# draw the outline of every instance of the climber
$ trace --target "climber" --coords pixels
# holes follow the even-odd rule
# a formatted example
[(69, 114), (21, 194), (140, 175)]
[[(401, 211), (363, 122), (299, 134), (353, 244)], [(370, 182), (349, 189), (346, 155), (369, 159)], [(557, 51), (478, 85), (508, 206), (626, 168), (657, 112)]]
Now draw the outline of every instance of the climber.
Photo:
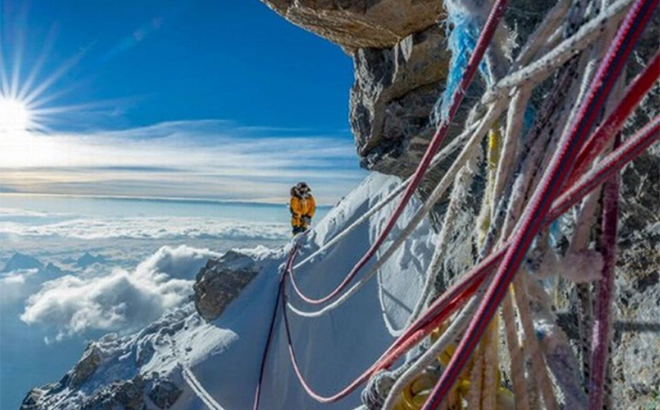
[(290, 210), (292, 217), (291, 222), (293, 235), (306, 231), (311, 223), (311, 219), (314, 215), (316, 207), (315, 201), (311, 193), (311, 190), (305, 182), (300, 182), (292, 187), (290, 192), (291, 196), (290, 203)]

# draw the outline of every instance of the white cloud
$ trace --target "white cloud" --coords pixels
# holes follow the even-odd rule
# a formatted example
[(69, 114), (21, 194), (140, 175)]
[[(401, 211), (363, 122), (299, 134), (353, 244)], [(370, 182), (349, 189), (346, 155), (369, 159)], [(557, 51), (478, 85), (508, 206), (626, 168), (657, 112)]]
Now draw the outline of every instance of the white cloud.
[(30, 269), (26, 270), (19, 270), (13, 271), (0, 277), (0, 284), (5, 285), (24, 284), (27, 278), (37, 273), (38, 269)]
[(176, 248), (172, 248), (167, 246), (161, 248), (154, 254), (138, 265), (136, 272), (141, 272), (147, 276), (152, 272), (161, 272), (171, 277), (180, 278), (191, 278), (191, 274), (195, 275), (202, 265), (211, 257), (218, 257), (222, 255), (212, 252), (206, 249), (198, 249), (183, 245)]
[(34, 290), (36, 290), (36, 285), (34, 282), (38, 275), (38, 269), (19, 269), (0, 275), (0, 305), (8, 306), (21, 301)]
[(136, 329), (157, 318), (165, 311), (187, 300), (192, 291), (192, 279), (209, 258), (219, 255), (211, 251), (183, 246), (173, 248), (165, 246), (144, 261), (132, 272), (120, 269), (116, 269), (109, 274), (101, 277), (81, 278), (69, 275), (44, 283), (38, 292), (29, 297), (21, 320), (30, 325), (41, 325), (54, 327), (58, 333), (58, 339), (92, 330), (101, 330), (108, 331)]

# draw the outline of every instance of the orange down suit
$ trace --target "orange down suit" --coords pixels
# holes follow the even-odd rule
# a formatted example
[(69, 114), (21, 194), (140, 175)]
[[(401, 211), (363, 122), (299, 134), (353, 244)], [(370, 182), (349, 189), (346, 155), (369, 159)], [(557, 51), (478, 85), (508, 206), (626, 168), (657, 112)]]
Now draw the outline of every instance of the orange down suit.
[(306, 217), (310, 219), (314, 216), (316, 206), (314, 198), (310, 193), (302, 196), (292, 195), (290, 202), (290, 209), (292, 217), (291, 223), (293, 228), (298, 228), (307, 229), (307, 223), (302, 219)]

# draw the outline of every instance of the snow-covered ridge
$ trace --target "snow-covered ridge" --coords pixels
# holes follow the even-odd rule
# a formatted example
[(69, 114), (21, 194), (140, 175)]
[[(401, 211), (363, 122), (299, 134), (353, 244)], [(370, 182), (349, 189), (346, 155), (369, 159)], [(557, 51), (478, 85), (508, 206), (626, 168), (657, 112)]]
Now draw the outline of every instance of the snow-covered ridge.
[[(97, 409), (117, 407), (128, 409), (203, 409), (210, 406), (229, 410), (251, 408), (273, 307), (277, 293), (280, 266), (286, 257), (287, 249), (273, 250), (259, 248), (252, 250), (239, 250), (235, 253), (251, 260), (251, 267), (257, 270), (256, 276), (218, 318), (208, 323), (196, 312), (192, 302), (173, 310), (135, 335), (122, 338), (111, 335), (90, 344), (81, 362), (59, 382), (33, 390), (23, 403), (23, 409)], [(380, 355), (392, 339), (394, 331), (404, 325), (421, 288), (426, 265), (433, 248), (433, 232), (425, 221), (379, 273), (378, 280), (372, 280), (342, 306), (319, 318), (303, 318), (290, 311), (289, 317), (295, 345), (303, 371), (310, 384), (322, 394), (330, 394), (341, 388), (367, 367)], [(334, 288), (373, 241), (392, 210), (393, 203), (375, 215), (370, 220), (316, 260), (296, 272), (300, 287), (311, 296), (322, 296)], [(315, 251), (379, 201), (399, 183), (398, 178), (372, 174), (321, 221), (303, 244), (301, 259)], [(278, 320), (266, 367), (262, 389), (261, 409), (312, 409), (321, 407), (304, 393), (290, 365), (281, 320)], [(359, 394), (355, 393), (338, 403), (323, 405), (323, 409), (345, 409), (359, 405)], [(393, 238), (410, 218), (417, 204), (412, 203), (393, 232)], [(308, 309), (291, 291), (289, 301), (297, 307)]]

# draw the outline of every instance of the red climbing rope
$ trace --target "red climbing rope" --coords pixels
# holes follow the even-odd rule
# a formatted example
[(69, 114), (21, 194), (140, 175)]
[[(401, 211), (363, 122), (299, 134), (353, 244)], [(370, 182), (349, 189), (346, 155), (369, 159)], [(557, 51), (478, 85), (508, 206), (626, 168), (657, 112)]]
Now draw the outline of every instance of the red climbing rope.
[(457, 379), (482, 336), (501, 302), (533, 239), (540, 229), (553, 201), (560, 191), (573, 167), (580, 148), (597, 118), (636, 41), (641, 34), (653, 11), (657, 6), (659, 0), (637, 0), (629, 11), (589, 88), (588, 94), (567, 134), (563, 138), (549, 166), (523, 215), (519, 230), (514, 234), (512, 243), (506, 253), (503, 260), (478, 309), (458, 347), (423, 407), (423, 410), (437, 409)]
[[(261, 396), (261, 388), (265, 371), (265, 367), (268, 356), (273, 335), (277, 316), (278, 308), (280, 301), (283, 297), (283, 290), (285, 283), (284, 273), (280, 279), (278, 286), (278, 290), (274, 306), (270, 324), (260, 366), (260, 371), (253, 404), (253, 410), (258, 410)], [(286, 272), (292, 268), (296, 255), (300, 247), (300, 242), (296, 240), (289, 254), (283, 271)]]
[(660, 50), (651, 59), (649, 63), (642, 73), (637, 76), (633, 82), (627, 89), (624, 97), (619, 103), (616, 108), (609, 117), (597, 130), (589, 139), (581, 150), (577, 158), (575, 166), (568, 181), (569, 186), (583, 174), (587, 168), (601, 152), (603, 148), (617, 133), (612, 130), (619, 130), (656, 81), (660, 76)]
[(295, 291), (301, 299), (310, 304), (319, 304), (324, 303), (334, 298), (345, 288), (376, 253), (385, 240), (415, 192), (426, 172), (432, 160), (444, 141), (450, 125), (456, 114), (467, 89), (470, 84), (493, 37), (506, 8), (507, 0), (498, 0), (494, 6), (482, 31), (459, 84), (451, 99), (451, 104), (446, 118), (442, 120), (411, 180), (399, 203), (388, 220), (383, 230), (367, 251), (337, 287), (326, 296), (319, 298), (307, 297), (298, 287), (295, 280), (295, 275), (291, 273), (291, 281)]

